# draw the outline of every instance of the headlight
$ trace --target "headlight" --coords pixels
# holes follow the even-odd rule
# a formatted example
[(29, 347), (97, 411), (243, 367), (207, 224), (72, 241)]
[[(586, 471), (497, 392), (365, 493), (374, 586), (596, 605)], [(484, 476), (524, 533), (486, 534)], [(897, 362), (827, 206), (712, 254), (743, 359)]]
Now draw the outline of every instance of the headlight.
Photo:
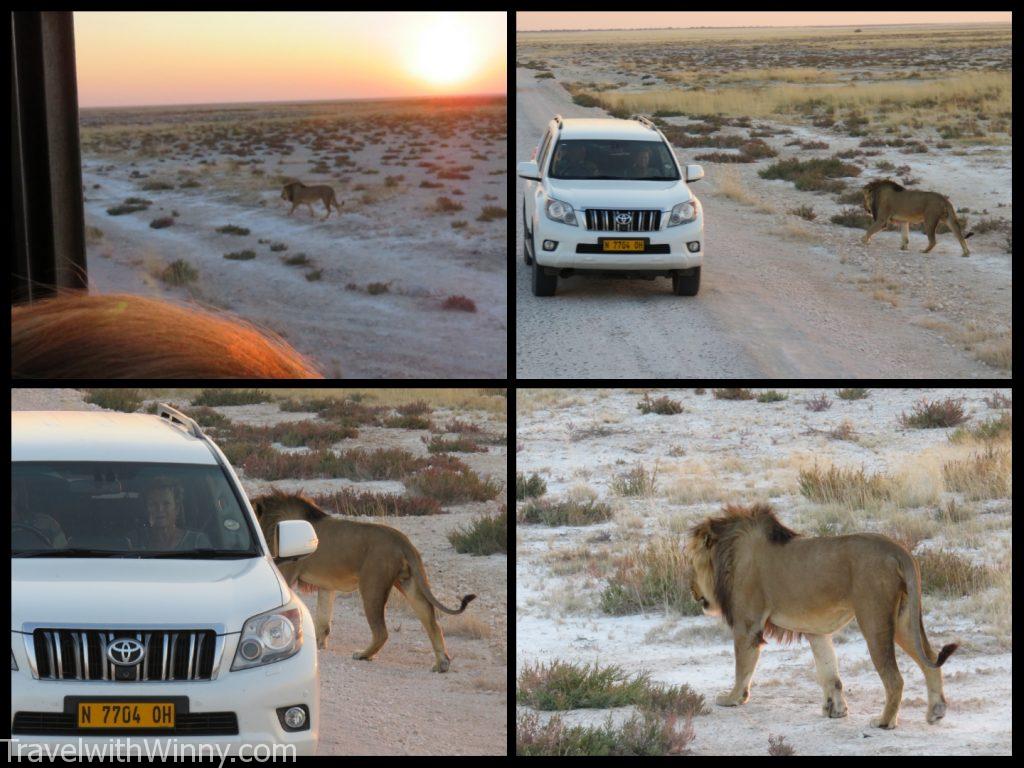
[(13, 654), (13, 648), (11, 651), (11, 669), (14, 670), (18, 670), (18, 666), (17, 666), (15, 658)]
[(677, 204), (671, 211), (667, 226), (670, 227), (692, 222), (696, 219), (699, 210), (697, 200)]
[(549, 219), (565, 224), (573, 226), (578, 226), (573, 207), (571, 205), (555, 199), (549, 199), (546, 204), (546, 213)]
[(259, 666), (286, 659), (298, 653), (302, 645), (301, 615), (296, 602), (292, 601), (284, 606), (253, 617), (246, 621), (242, 629), (231, 670), (238, 670)]

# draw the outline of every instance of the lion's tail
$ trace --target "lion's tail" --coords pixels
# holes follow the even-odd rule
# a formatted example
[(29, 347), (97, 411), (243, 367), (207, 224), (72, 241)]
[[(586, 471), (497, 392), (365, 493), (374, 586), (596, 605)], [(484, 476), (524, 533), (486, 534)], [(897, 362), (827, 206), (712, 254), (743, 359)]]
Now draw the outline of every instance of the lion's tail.
[(461, 606), (457, 609), (451, 609), (443, 605), (433, 594), (430, 590), (422, 560), (417, 551), (410, 544), (404, 548), (406, 559), (410, 567), (412, 577), (420, 591), (434, 607), (443, 612), (452, 615), (457, 615), (462, 613), (470, 602), (476, 598), (475, 594), (464, 595), (461, 599)]
[(922, 609), (920, 575), (917, 566), (909, 552), (901, 551), (900, 563), (907, 591), (908, 607), (910, 611), (910, 627), (916, 651), (919, 659), (930, 668), (939, 668), (958, 647), (955, 643), (945, 645), (938, 654), (934, 663), (924, 649), (924, 632), (921, 614)]

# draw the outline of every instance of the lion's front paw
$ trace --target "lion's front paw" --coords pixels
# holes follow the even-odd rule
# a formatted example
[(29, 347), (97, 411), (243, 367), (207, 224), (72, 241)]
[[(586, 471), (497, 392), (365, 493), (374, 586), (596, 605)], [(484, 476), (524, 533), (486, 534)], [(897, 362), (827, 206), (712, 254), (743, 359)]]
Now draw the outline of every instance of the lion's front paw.
[(933, 724), (943, 718), (946, 712), (946, 704), (943, 702), (939, 702), (929, 708), (926, 719), (929, 724)]
[(870, 722), (871, 726), (884, 729), (892, 729), (896, 727), (897, 723), (897, 718), (893, 717), (891, 721), (887, 722), (880, 718), (872, 718)]
[(841, 699), (827, 699), (823, 705), (822, 711), (825, 716), (832, 718), (841, 718), (848, 716), (848, 709), (845, 700)]
[(745, 703), (749, 697), (748, 695), (736, 695), (734, 692), (730, 691), (721, 693), (716, 696), (716, 704), (720, 706), (732, 707), (741, 705)]

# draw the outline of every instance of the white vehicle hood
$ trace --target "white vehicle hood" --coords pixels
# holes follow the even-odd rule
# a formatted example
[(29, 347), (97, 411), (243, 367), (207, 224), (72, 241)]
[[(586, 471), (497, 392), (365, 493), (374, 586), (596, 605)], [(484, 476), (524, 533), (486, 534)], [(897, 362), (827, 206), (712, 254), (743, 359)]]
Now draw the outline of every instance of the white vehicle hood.
[(173, 560), (106, 558), (12, 558), (12, 630), (22, 632), (24, 623), (50, 626), (157, 624), (206, 626), (220, 624), (227, 633), (240, 631), (246, 618), (283, 605), (291, 596), (267, 557), (254, 557), (238, 560)]
[(594, 208), (615, 209), (654, 209), (669, 210), (676, 205), (693, 199), (694, 195), (683, 180), (667, 181), (564, 180), (549, 179), (548, 188), (550, 196), (570, 204), (578, 210)]

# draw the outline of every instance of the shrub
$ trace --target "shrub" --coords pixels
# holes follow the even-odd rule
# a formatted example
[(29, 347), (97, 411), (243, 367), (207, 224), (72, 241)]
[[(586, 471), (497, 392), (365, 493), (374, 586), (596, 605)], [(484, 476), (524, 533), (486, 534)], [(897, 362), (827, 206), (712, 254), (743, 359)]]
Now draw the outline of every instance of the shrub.
[(561, 756), (636, 756), (683, 754), (693, 739), (692, 725), (688, 719), (682, 729), (677, 728), (677, 717), (673, 715), (662, 716), (646, 710), (639, 715), (635, 714), (619, 725), (615, 725), (610, 716), (603, 726), (566, 726), (558, 715), (554, 716), (542, 727), (536, 714), (526, 713), (517, 716), (516, 733), (516, 756), (546, 755)]
[(552, 527), (569, 525), (576, 526), (604, 523), (612, 517), (612, 510), (608, 504), (591, 499), (570, 499), (561, 502), (541, 501), (529, 501), (519, 512), (518, 521), (527, 524), (544, 524)]
[(459, 554), (487, 555), (507, 552), (508, 529), (507, 522), (507, 507), (503, 504), (501, 510), (497, 515), (482, 515), (476, 518), (466, 526), (458, 528), (448, 533), (448, 539)]
[(862, 466), (859, 470), (843, 469), (834, 466), (821, 470), (815, 463), (814, 468), (799, 470), (798, 481), (801, 494), (813, 502), (843, 504), (853, 508), (865, 508), (893, 498), (894, 490), (891, 478), (882, 474), (868, 475)]
[(964, 443), (972, 439), (983, 442), (1000, 440), (1004, 439), (1009, 440), (1012, 436), (1012, 416), (1010, 412), (1005, 412), (996, 417), (972, 426), (959, 426), (949, 437), (949, 441), (953, 443)]
[(815, 397), (805, 401), (806, 408), (811, 411), (818, 412), (827, 410), (831, 407), (832, 401), (823, 393)]
[(610, 485), (611, 492), (620, 496), (642, 496), (646, 497), (654, 495), (656, 484), (656, 470), (651, 470), (649, 475), (643, 466), (638, 465), (632, 469), (613, 478)]
[(250, 229), (228, 224), (217, 228), (216, 231), (220, 233), (243, 236), (250, 234)]
[(660, 397), (654, 400), (650, 399), (649, 395), (645, 393), (643, 399), (637, 404), (637, 408), (645, 415), (653, 413), (663, 415), (672, 415), (682, 413), (684, 409), (680, 402), (672, 400), (665, 396)]
[(440, 196), (435, 205), (435, 210), (442, 213), (450, 213), (462, 210), (463, 208), (462, 204), (452, 200), (444, 196)]
[(322, 276), (322, 269), (316, 269), (318, 270), (313, 270), (305, 274), (305, 279), (311, 282), (320, 280)]
[(449, 310), (472, 312), (476, 312), (476, 307), (475, 302), (467, 297), (459, 295), (454, 295), (446, 298), (442, 304), (442, 309)]
[(484, 206), (481, 213), (477, 218), (477, 221), (486, 222), (498, 219), (507, 219), (507, 210), (504, 208), (496, 206)]
[(129, 389), (115, 388), (103, 389), (86, 389), (85, 402), (95, 404), (105, 409), (133, 413), (137, 411), (142, 404), (143, 400), (138, 389)]
[(409, 496), (385, 493), (360, 492), (349, 488), (335, 492), (316, 495), (311, 499), (320, 507), (348, 516), (422, 516), (440, 514), (442, 510), (441, 505), (436, 500), (420, 496)]
[(207, 406), (244, 405), (271, 402), (270, 393), (257, 389), (203, 389), (200, 394), (192, 399), (192, 406)]
[(173, 189), (174, 185), (165, 181), (153, 180), (142, 183), (142, 189), (148, 191), (160, 191)]
[(461, 436), (453, 439), (447, 439), (436, 436), (433, 436), (427, 446), (428, 453), (469, 452), (485, 452), (486, 448), (480, 445), (473, 440), (469, 438)]
[(283, 243), (278, 242), (270, 245), (270, 250), (273, 252), (280, 252), (284, 251), (288, 249), (287, 245)]
[(482, 479), (470, 469), (452, 470), (440, 467), (429, 467), (406, 480), (406, 485), (409, 490), (428, 497), (436, 499), (443, 504), (457, 504), (472, 501), (488, 501), (495, 498), (501, 491), (501, 485), (492, 478)]
[(757, 395), (757, 402), (766, 403), (784, 401), (788, 399), (788, 395), (772, 390), (768, 390)]
[(841, 399), (849, 401), (863, 399), (867, 398), (868, 394), (868, 389), (864, 388), (844, 388), (836, 390), (836, 396)]
[(922, 592), (943, 594), (955, 597), (960, 597), (978, 593), (987, 587), (992, 583), (992, 573), (988, 568), (973, 565), (970, 561), (958, 554), (944, 550), (933, 550), (929, 549), (915, 556), (920, 567)]
[(281, 257), (282, 263), (289, 266), (303, 266), (311, 263), (308, 257), (305, 253), (298, 253), (291, 256), (287, 256)]
[(535, 473), (528, 477), (523, 473), (517, 473), (516, 478), (516, 500), (521, 501), (526, 499), (539, 497), (545, 494), (547, 489), (545, 480), (542, 477)]
[(676, 537), (670, 536), (656, 539), (623, 555), (600, 597), (602, 610), (609, 615), (623, 615), (643, 612), (650, 609), (670, 610), (685, 615), (699, 615), (702, 609), (692, 598), (689, 583), (689, 574), (683, 554), (683, 542)]
[(966, 419), (963, 409), (963, 399), (947, 398), (940, 401), (929, 401), (922, 399), (917, 402), (910, 414), (902, 413), (899, 417), (899, 423), (906, 428), (916, 428), (920, 429), (953, 427), (961, 423)]
[(367, 284), (367, 293), (371, 295), (378, 295), (382, 293), (387, 293), (389, 290), (390, 283), (376, 282)]
[(845, 208), (837, 214), (831, 215), (830, 220), (832, 223), (851, 228), (862, 229), (866, 229), (872, 222), (871, 216), (863, 210), (855, 208)]
[(943, 466), (943, 475), (947, 490), (962, 493), (967, 500), (976, 500), (1006, 498), (1010, 496), (1011, 480), (1011, 451), (996, 448), (992, 445), (988, 445), (985, 450), (967, 458), (946, 462)]
[(241, 251), (226, 253), (222, 257), (230, 260), (251, 260), (256, 257), (256, 253), (250, 249), (246, 249)]
[(747, 400), (754, 399), (755, 395), (750, 389), (740, 388), (724, 388), (720, 389), (712, 389), (713, 398), (723, 400)]
[(178, 259), (165, 267), (160, 276), (163, 281), (169, 285), (176, 286), (184, 285), (198, 279), (199, 273), (192, 265), (182, 259)]
[(812, 206), (803, 205), (790, 210), (790, 213), (806, 220), (813, 221), (817, 216)]
[(150, 228), (159, 229), (168, 227), (174, 225), (174, 219), (171, 217), (160, 217), (150, 222)]
[(393, 428), (419, 430), (432, 428), (432, 423), (430, 419), (424, 416), (418, 415), (399, 415), (386, 418), (382, 426), (389, 428)]
[(116, 216), (139, 211), (146, 210), (148, 206), (144, 205), (126, 204), (122, 204), (106, 209), (107, 215)]
[(999, 392), (993, 392), (991, 396), (985, 397), (984, 401), (988, 408), (993, 409), (1007, 409), (1012, 408), (1012, 399)]

